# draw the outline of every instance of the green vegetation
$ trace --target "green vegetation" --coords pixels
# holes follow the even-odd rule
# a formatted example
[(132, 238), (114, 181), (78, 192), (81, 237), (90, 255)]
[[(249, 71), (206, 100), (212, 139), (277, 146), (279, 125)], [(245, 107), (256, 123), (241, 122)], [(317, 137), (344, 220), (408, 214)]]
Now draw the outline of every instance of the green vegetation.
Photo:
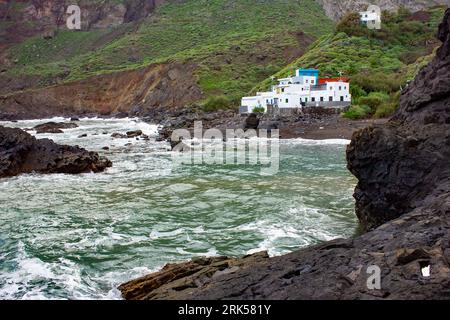
[(346, 113), (345, 111), (344, 117), (354, 120), (365, 118), (371, 111), (370, 107), (364, 105), (362, 106), (353, 104), (349, 109)]
[(230, 102), (235, 103), (243, 95), (250, 91), (254, 85), (272, 74), (290, 62), (284, 52), (300, 45), (297, 33), (302, 31), (309, 37), (316, 38), (333, 31), (333, 22), (326, 17), (321, 7), (313, 0), (292, 1), (280, 0), (193, 0), (178, 1), (173, 0), (158, 8), (153, 15), (138, 25), (130, 25), (106, 32), (102, 31), (84, 32), (59, 32), (51, 39), (33, 38), (12, 49), (12, 56), (18, 60), (17, 66), (7, 71), (11, 75), (21, 74), (30, 75), (38, 75), (46, 79), (58, 77), (66, 81), (73, 81), (100, 74), (139, 68), (155, 63), (175, 61), (195, 63), (198, 67), (197, 75), (199, 84), (207, 97), (225, 95)]
[(221, 95), (219, 96), (215, 96), (209, 97), (206, 101), (202, 106), (203, 111), (209, 112), (231, 108), (230, 107), (231, 104), (227, 97)]
[(256, 107), (251, 111), (254, 113), (265, 113), (265, 109), (262, 107)]
[[(274, 79), (292, 75), (298, 67), (310, 68), (318, 68), (321, 72), (321, 77), (335, 77), (340, 75), (350, 77), (353, 106), (344, 116), (350, 118), (379, 117), (388, 116), (394, 112), (398, 103), (399, 93), (409, 80), (413, 79), (419, 70), (431, 60), (434, 55), (433, 51), (438, 44), (435, 34), (438, 23), (442, 18), (445, 8), (441, 6), (426, 10), (430, 13), (429, 21), (414, 21), (410, 18), (412, 14), (403, 8), (396, 14), (384, 12), (382, 20), (382, 30), (370, 30), (360, 24), (358, 14), (351, 14), (346, 17), (337, 25), (335, 33), (323, 36), (312, 45), (307, 53), (274, 75)], [(271, 77), (267, 79), (254, 88), (252, 92), (265, 90), (274, 83)]]

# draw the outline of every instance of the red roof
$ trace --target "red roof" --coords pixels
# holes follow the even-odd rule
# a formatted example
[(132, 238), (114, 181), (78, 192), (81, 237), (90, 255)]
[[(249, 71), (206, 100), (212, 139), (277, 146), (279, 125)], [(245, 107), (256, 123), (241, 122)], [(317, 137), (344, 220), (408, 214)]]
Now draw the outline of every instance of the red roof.
[(341, 77), (337, 78), (320, 78), (319, 81), (319, 85), (325, 84), (329, 82), (348, 82), (351, 80), (348, 78), (344, 77)]

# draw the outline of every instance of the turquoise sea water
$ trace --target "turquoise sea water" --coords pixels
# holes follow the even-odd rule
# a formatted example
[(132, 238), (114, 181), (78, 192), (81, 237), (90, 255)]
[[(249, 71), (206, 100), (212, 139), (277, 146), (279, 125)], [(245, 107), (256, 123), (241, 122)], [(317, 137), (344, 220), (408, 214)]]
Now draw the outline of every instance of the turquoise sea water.
[[(169, 262), (183, 261), (198, 256), (228, 255), (235, 256), (265, 250), (274, 255), (286, 253), (305, 246), (340, 237), (353, 236), (357, 226), (352, 195), (356, 181), (346, 169), (345, 152), (347, 141), (337, 140), (323, 141), (293, 140), (280, 142), (280, 171), (275, 176), (262, 176), (257, 166), (186, 166), (173, 170), (171, 154), (166, 143), (129, 139), (119, 140), (110, 138), (111, 133), (137, 129), (154, 136), (156, 127), (131, 119), (114, 120), (86, 119), (79, 122), (80, 128), (66, 130), (62, 135), (38, 135), (53, 139), (57, 142), (85, 147), (105, 155), (113, 161), (114, 167), (100, 174), (64, 175), (44, 175), (32, 174), (0, 180), (0, 299), (120, 299), (120, 294), (116, 288), (120, 283), (156, 270)], [(30, 127), (46, 121), (24, 121), (17, 123), (0, 123), (7, 126)], [(77, 138), (83, 133), (88, 133), (88, 138)], [(103, 146), (110, 146), (110, 151), (102, 151)]]

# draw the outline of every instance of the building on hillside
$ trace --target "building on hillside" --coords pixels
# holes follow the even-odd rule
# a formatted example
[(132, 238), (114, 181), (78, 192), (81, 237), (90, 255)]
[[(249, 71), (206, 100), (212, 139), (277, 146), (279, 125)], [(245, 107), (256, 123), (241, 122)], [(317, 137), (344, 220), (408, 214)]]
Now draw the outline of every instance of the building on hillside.
[(351, 102), (350, 85), (348, 78), (319, 78), (319, 70), (313, 69), (298, 69), (293, 77), (278, 79), (278, 85), (272, 86), (271, 91), (265, 92), (258, 92), (255, 96), (247, 97), (243, 97), (241, 102), (240, 113), (252, 113), (256, 108), (270, 113), (281, 112), (308, 107), (343, 108), (350, 106)]
[(361, 23), (366, 26), (370, 29), (380, 29), (381, 27), (381, 10), (379, 7), (375, 6), (370, 6), (367, 11), (359, 12), (360, 18)]

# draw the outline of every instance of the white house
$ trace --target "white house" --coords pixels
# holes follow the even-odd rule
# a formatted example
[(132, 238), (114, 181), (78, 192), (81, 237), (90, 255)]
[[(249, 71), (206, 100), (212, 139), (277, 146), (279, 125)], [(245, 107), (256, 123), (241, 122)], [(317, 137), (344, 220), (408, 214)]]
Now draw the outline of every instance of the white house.
[(258, 92), (255, 96), (242, 98), (240, 112), (243, 113), (251, 113), (256, 108), (262, 108), (267, 112), (269, 108), (282, 110), (283, 109), (299, 109), (305, 107), (348, 107), (351, 103), (350, 84), (346, 78), (327, 78), (319, 79), (319, 70), (313, 69), (298, 69), (295, 76), (286, 78), (278, 79), (279, 84), (272, 87), (271, 91), (265, 92)]
[(367, 11), (359, 12), (360, 18), (361, 23), (371, 29), (380, 29), (381, 27), (381, 10), (379, 7), (375, 6), (370, 6)]

